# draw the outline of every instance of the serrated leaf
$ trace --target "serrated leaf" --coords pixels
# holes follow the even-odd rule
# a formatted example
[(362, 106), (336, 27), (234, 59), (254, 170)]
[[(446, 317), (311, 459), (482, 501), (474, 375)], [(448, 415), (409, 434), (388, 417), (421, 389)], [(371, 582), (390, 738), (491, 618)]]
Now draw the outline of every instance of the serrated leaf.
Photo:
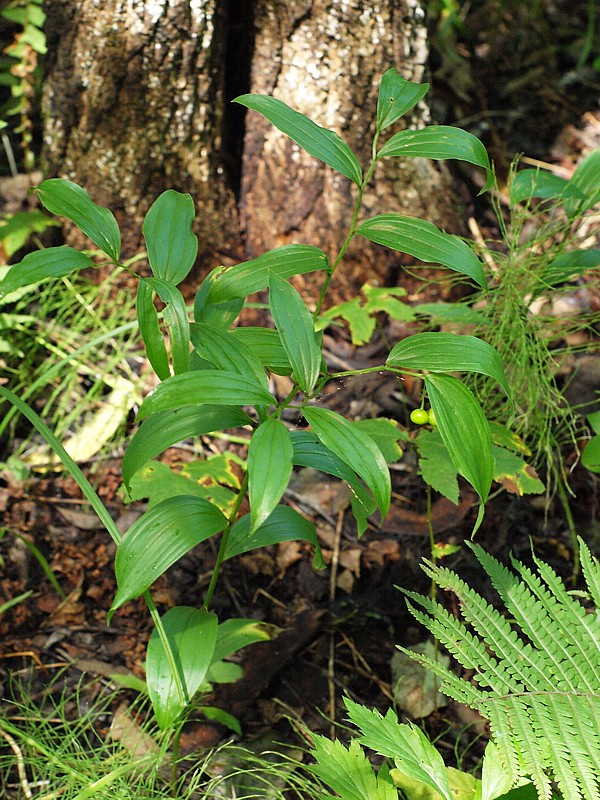
[(162, 380), (169, 378), (171, 374), (167, 349), (159, 322), (158, 314), (153, 301), (153, 290), (146, 280), (139, 280), (136, 296), (136, 315), (141, 335), (145, 346), (148, 359), (157, 376)]
[(187, 277), (196, 259), (198, 244), (197, 238), (192, 229), (195, 213), (194, 203), (190, 194), (185, 194), (169, 189), (161, 194), (151, 206), (144, 219), (142, 230), (146, 245), (149, 261), (154, 277), (176, 285)]
[(244, 377), (236, 373), (216, 370), (201, 370), (169, 377), (160, 384), (146, 397), (138, 413), (138, 419), (142, 419), (156, 412), (169, 410), (191, 405), (218, 404), (230, 406), (257, 405), (271, 405), (273, 397), (259, 385), (256, 379)]
[(472, 134), (462, 129), (451, 126), (434, 125), (417, 130), (404, 130), (391, 137), (378, 152), (377, 157), (420, 157), (438, 160), (455, 159), (473, 164), (484, 169), (487, 177), (486, 184), (480, 193), (486, 191), (493, 184), (494, 178), (486, 148), (480, 140)]
[(409, 81), (400, 76), (396, 68), (391, 68), (384, 73), (380, 83), (377, 108), (377, 127), (379, 131), (384, 130), (417, 104), (425, 95), (429, 88), (429, 84), (420, 84)]
[(468, 276), (485, 289), (486, 281), (482, 264), (467, 244), (457, 237), (440, 231), (433, 223), (417, 218), (392, 214), (382, 214), (366, 220), (357, 227), (356, 232), (371, 241), (408, 254), (427, 263), (437, 263)]
[(314, 747), (313, 754), (317, 762), (308, 769), (336, 792), (342, 800), (396, 800), (397, 792), (391, 783), (386, 781), (379, 782), (368, 759), (356, 739), (350, 741), (348, 749), (339, 741), (332, 741), (322, 736), (313, 734)]
[(187, 372), (189, 368), (190, 333), (189, 321), (185, 301), (180, 291), (172, 284), (164, 280), (156, 278), (143, 279), (147, 284), (160, 298), (165, 305), (163, 309), (163, 318), (169, 333), (173, 370), (175, 374)]
[(380, 418), (358, 420), (351, 423), (356, 427), (369, 435), (381, 451), (386, 463), (391, 464), (400, 460), (403, 454), (402, 449), (398, 442), (410, 440), (408, 434), (400, 428), (398, 423), (394, 420), (382, 417)]
[(459, 501), (459, 488), (457, 478), (457, 471), (439, 432), (435, 430), (421, 430), (416, 439), (416, 444), (419, 454), (419, 467), (422, 478), (433, 489), (457, 505)]
[(356, 297), (349, 301), (330, 308), (320, 316), (318, 323), (319, 330), (327, 327), (329, 323), (337, 318), (341, 318), (348, 322), (353, 344), (359, 346), (367, 343), (373, 334), (377, 320), (375, 315), (380, 312), (386, 312), (392, 319), (407, 321), (415, 319), (415, 312), (410, 306), (396, 299), (399, 296), (406, 296), (406, 291), (400, 287), (377, 287), (365, 284), (360, 288), (365, 300)]
[(308, 153), (347, 177), (359, 186), (362, 181), (362, 170), (355, 155), (343, 139), (335, 132), (321, 127), (304, 115), (291, 109), (287, 104), (275, 98), (256, 94), (247, 94), (237, 97), (234, 101), (260, 113), (279, 130), (287, 135)]
[(204, 359), (210, 362), (217, 368), (247, 376), (253, 376), (259, 385), (268, 391), (268, 383), (264, 368), (254, 352), (230, 332), (211, 326), (198, 323), (192, 323), (190, 332), (192, 343), (197, 353)]
[(321, 350), (317, 342), (312, 316), (298, 292), (287, 281), (271, 272), (270, 279), (270, 309), (283, 345), (291, 365), (293, 378), (305, 394), (310, 395), (319, 377), (322, 357)]
[(493, 479), (504, 487), (508, 492), (521, 496), (525, 494), (542, 494), (545, 490), (544, 484), (539, 478), (535, 469), (516, 455), (501, 447), (492, 444), (492, 451), (494, 463)]
[(281, 375), (291, 375), (292, 368), (278, 332), (276, 330), (249, 326), (236, 328), (231, 331), (231, 335), (253, 352), (263, 366), (271, 372)]
[(249, 497), (252, 524), (250, 533), (254, 533), (274, 510), (287, 487), (291, 475), (293, 450), (286, 426), (281, 420), (267, 419), (254, 431), (248, 450), (248, 463)]
[(129, 600), (141, 595), (166, 570), (193, 547), (224, 528), (228, 521), (217, 507), (205, 500), (196, 497), (178, 496), (164, 501), (142, 515), (129, 529), (117, 548), (115, 567), (118, 589), (111, 607), (111, 614)]
[(159, 727), (163, 730), (169, 728), (192, 699), (201, 685), (212, 660), (217, 634), (217, 618), (215, 614), (204, 609), (181, 606), (169, 610), (161, 619), (164, 630), (173, 652), (185, 693), (185, 697), (179, 698), (176, 684), (163, 643), (156, 629), (152, 633), (148, 644), (146, 662), (146, 676), (149, 693)]
[(239, 427), (250, 424), (250, 418), (239, 408), (232, 406), (205, 405), (184, 407), (155, 414), (146, 419), (130, 440), (122, 462), (122, 477), (126, 486), (130, 485), (131, 478), (142, 466), (169, 447), (180, 442), (215, 431)]
[(503, 767), (499, 752), (494, 743), (490, 741), (486, 746), (483, 759), (482, 768), (481, 791), (481, 800), (495, 800), (508, 792), (511, 787), (513, 782), (511, 776), (507, 774)]
[(329, 268), (327, 257), (323, 251), (314, 246), (291, 244), (282, 246), (263, 254), (257, 258), (228, 268), (217, 276), (209, 289), (206, 301), (212, 304), (219, 304), (264, 290), (269, 284), (269, 276), (272, 271), (283, 279), (295, 275), (308, 273)]
[(43, 181), (38, 188), (37, 192), (41, 202), (48, 211), (57, 215), (66, 217), (73, 222), (105, 253), (116, 262), (120, 259), (121, 239), (119, 228), (113, 214), (107, 209), (95, 204), (84, 190), (76, 184), (64, 179), (54, 178)]
[(85, 269), (93, 266), (93, 262), (86, 256), (78, 251), (66, 246), (49, 248), (28, 254), (19, 262), (11, 266), (4, 278), (0, 283), (0, 298), (20, 288), (51, 279), (56, 279), (67, 275), (76, 270)]
[(437, 427), (458, 473), (465, 477), (477, 492), (481, 500), (481, 508), (473, 533), (477, 530), (483, 516), (483, 505), (487, 499), (493, 476), (493, 459), (489, 425), (478, 402), (470, 390), (459, 380), (451, 376), (439, 374), (430, 374), (425, 377), (426, 388), (437, 423)]
[(227, 543), (225, 559), (229, 559), (233, 557), (252, 550), (286, 541), (306, 541), (314, 547), (313, 565), (315, 569), (322, 569), (324, 565), (315, 527), (313, 523), (288, 506), (278, 505), (262, 525), (251, 533), (251, 519), (249, 514), (245, 515), (232, 526)]
[(383, 519), (389, 510), (391, 494), (391, 482), (388, 468), (380, 450), (369, 436), (355, 427), (342, 416), (328, 409), (314, 408), (304, 408), (302, 413), (321, 442), (360, 476), (372, 493)]
[(425, 332), (412, 335), (398, 343), (391, 351), (386, 361), (386, 365), (435, 372), (473, 372), (486, 375), (495, 379), (510, 398), (510, 391), (500, 356), (492, 346), (477, 337), (440, 332)]

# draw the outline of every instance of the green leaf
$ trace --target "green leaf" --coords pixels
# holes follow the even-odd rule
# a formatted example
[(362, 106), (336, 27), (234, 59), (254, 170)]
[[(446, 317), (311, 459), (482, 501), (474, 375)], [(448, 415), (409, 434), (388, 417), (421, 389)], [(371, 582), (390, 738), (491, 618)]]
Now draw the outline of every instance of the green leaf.
[(191, 339), (196, 352), (204, 359), (220, 369), (255, 378), (258, 384), (268, 392), (268, 381), (263, 367), (260, 361), (252, 350), (230, 332), (211, 326), (193, 322), (191, 326)]
[(293, 110), (285, 103), (275, 98), (256, 94), (247, 94), (237, 97), (234, 101), (260, 113), (279, 130), (288, 136), (308, 153), (347, 177), (359, 186), (362, 181), (362, 172), (359, 162), (350, 148), (337, 133), (323, 128), (302, 114)]
[(477, 529), (483, 516), (483, 505), (487, 499), (493, 476), (493, 460), (489, 425), (478, 402), (470, 390), (459, 379), (446, 375), (430, 374), (425, 377), (426, 388), (436, 419), (439, 432), (458, 473), (465, 477), (480, 496), (482, 505), (473, 534)]
[(115, 563), (115, 571), (118, 587), (111, 609), (111, 614), (129, 600), (138, 596), (148, 589), (155, 580), (191, 548), (223, 529), (228, 521), (217, 507), (205, 500), (195, 497), (177, 496), (159, 503), (136, 520), (118, 545)]
[(554, 286), (567, 281), (573, 277), (600, 266), (600, 249), (577, 250), (561, 254), (541, 270), (538, 279), (540, 284), (537, 290), (538, 295), (550, 286)]
[(493, 480), (504, 486), (510, 493), (520, 496), (527, 494), (542, 494), (545, 490), (544, 484), (539, 478), (535, 469), (518, 456), (501, 447), (492, 444), (492, 451), (494, 462)]
[(208, 297), (211, 289), (218, 276), (227, 270), (225, 266), (219, 266), (212, 270), (203, 281), (194, 299), (194, 320), (198, 323), (202, 323), (227, 330), (239, 315), (244, 305), (244, 297), (239, 297), (220, 303), (213, 303)]
[(501, 797), (510, 790), (513, 783), (511, 776), (507, 774), (503, 767), (499, 752), (493, 742), (489, 741), (486, 747), (483, 759), (482, 772), (481, 800), (494, 800)]
[(486, 282), (482, 264), (467, 244), (457, 237), (443, 232), (430, 222), (416, 218), (392, 214), (381, 214), (365, 221), (358, 226), (356, 232), (371, 241), (408, 254), (426, 263), (438, 263), (468, 276), (485, 289)]
[(249, 514), (245, 515), (232, 526), (227, 543), (225, 559), (229, 559), (235, 556), (263, 547), (288, 541), (306, 541), (314, 547), (314, 554), (313, 565), (315, 569), (322, 569), (324, 565), (315, 527), (313, 523), (288, 506), (278, 505), (260, 527), (251, 534), (251, 519)]
[(239, 427), (250, 424), (250, 418), (239, 408), (231, 406), (205, 405), (203, 406), (190, 406), (157, 413), (146, 419), (130, 440), (122, 462), (122, 475), (125, 485), (129, 486), (132, 477), (142, 466), (169, 447), (179, 442), (215, 431)]
[(425, 332), (412, 335), (397, 344), (390, 353), (386, 361), (386, 365), (415, 370), (427, 370), (433, 372), (473, 372), (486, 375), (496, 380), (510, 398), (510, 391), (500, 356), (491, 345), (474, 336), (439, 332)]
[[(331, 788), (343, 800), (397, 800), (398, 795), (385, 770), (382, 770), (381, 781), (375, 774), (372, 766), (356, 738), (350, 741), (348, 749), (338, 740), (332, 741), (323, 736), (313, 734), (314, 747), (313, 755), (318, 762), (308, 769)], [(319, 795), (324, 800), (330, 800), (330, 795)]]
[(167, 349), (159, 322), (158, 314), (153, 301), (153, 291), (147, 280), (139, 280), (136, 296), (136, 313), (139, 327), (149, 361), (157, 376), (162, 380), (169, 378), (171, 374)]
[(439, 324), (452, 323), (457, 323), (461, 325), (486, 325), (486, 317), (469, 306), (458, 303), (449, 303), (441, 302), (439, 303), (426, 303), (415, 305), (413, 309), (416, 315), (425, 315), (430, 317), (434, 321)]
[(213, 655), (213, 664), (237, 652), (248, 645), (258, 642), (271, 640), (271, 635), (267, 625), (256, 620), (244, 618), (230, 618), (219, 624), (215, 648)]
[(212, 660), (217, 634), (217, 618), (215, 614), (204, 609), (183, 606), (170, 609), (162, 618), (162, 624), (174, 655), (185, 694), (184, 698), (179, 697), (176, 684), (163, 643), (155, 628), (148, 643), (146, 663), (146, 675), (149, 693), (160, 730), (166, 730), (172, 725), (183, 710), (190, 702), (201, 685)]
[(600, 435), (595, 435), (587, 444), (584, 449), (581, 456), (581, 461), (582, 465), (592, 472), (596, 473), (600, 473)]
[(190, 328), (186, 304), (181, 292), (172, 284), (164, 280), (156, 278), (149, 278), (144, 280), (152, 290), (156, 292), (164, 304), (163, 317), (169, 333), (173, 370), (175, 374), (187, 372), (189, 368)]
[(47, 210), (57, 215), (66, 217), (73, 222), (106, 254), (115, 262), (119, 261), (121, 245), (121, 238), (119, 228), (113, 214), (107, 209), (95, 204), (81, 187), (71, 181), (55, 178), (43, 181), (37, 190), (40, 200)]
[(267, 419), (253, 433), (248, 450), (248, 463), (249, 497), (252, 525), (250, 533), (254, 533), (274, 510), (287, 487), (291, 475), (293, 450), (288, 431), (284, 423), (275, 419)]
[(19, 262), (11, 266), (4, 278), (0, 283), (0, 298), (20, 288), (41, 282), (50, 279), (57, 279), (69, 274), (75, 270), (85, 269), (93, 266), (93, 262), (85, 255), (68, 246), (50, 248), (34, 252), (27, 255)]
[(185, 194), (169, 189), (161, 194), (147, 212), (142, 229), (148, 254), (148, 258), (154, 277), (176, 285), (187, 277), (196, 259), (198, 245), (197, 236), (191, 231), (195, 213), (194, 203), (190, 194)]
[(319, 317), (318, 325), (319, 329), (324, 329), (335, 319), (342, 318), (348, 322), (353, 344), (359, 346), (367, 343), (371, 338), (377, 321), (375, 315), (380, 312), (386, 312), (393, 320), (412, 321), (415, 317), (415, 312), (410, 306), (396, 299), (399, 296), (406, 296), (406, 291), (400, 287), (377, 287), (365, 284), (360, 288), (365, 300), (356, 297), (349, 301), (330, 308)]
[(526, 169), (518, 172), (514, 177), (510, 186), (509, 196), (511, 205), (527, 201), (533, 198), (552, 199), (558, 199), (570, 190), (573, 195), (573, 189), (569, 181), (552, 173), (535, 169)]
[(565, 202), (565, 208), (570, 215), (575, 211), (579, 213), (591, 208), (600, 201), (600, 148), (597, 148), (589, 153), (577, 167), (570, 180), (570, 184), (586, 196), (586, 200), (583, 204), (569, 203)]
[(532, 455), (531, 451), (520, 437), (515, 433), (511, 431), (503, 425), (489, 420), (489, 424), (492, 442), (500, 447), (529, 456)]
[(138, 413), (138, 419), (142, 419), (156, 412), (169, 410), (191, 405), (218, 404), (230, 406), (257, 405), (272, 405), (273, 397), (252, 378), (247, 378), (236, 373), (216, 370), (201, 370), (169, 377), (156, 387), (145, 399)]
[(13, 256), (27, 241), (33, 233), (41, 233), (49, 227), (60, 227), (59, 221), (43, 213), (37, 208), (30, 211), (20, 211), (0, 219), (0, 238), (3, 254), (9, 258)]
[(457, 478), (457, 471), (439, 432), (435, 430), (421, 430), (416, 438), (416, 444), (419, 455), (419, 467), (422, 478), (426, 483), (453, 503), (457, 505), (459, 501), (459, 488)]
[(263, 366), (271, 372), (281, 375), (291, 375), (292, 368), (278, 332), (276, 330), (249, 326), (236, 328), (231, 331), (231, 335), (253, 352)]
[(429, 83), (421, 84), (408, 81), (401, 77), (395, 68), (391, 68), (384, 73), (380, 83), (377, 110), (377, 127), (379, 131), (384, 130), (417, 104), (425, 95), (429, 88)]
[(388, 512), (391, 498), (391, 483), (388, 467), (378, 447), (368, 435), (358, 429), (342, 416), (331, 410), (311, 407), (303, 409), (303, 415), (321, 442), (360, 476), (372, 493), (383, 519)]
[(482, 168), (486, 171), (487, 179), (486, 184), (480, 193), (488, 190), (493, 183), (494, 177), (486, 148), (479, 139), (472, 134), (459, 128), (448, 126), (437, 125), (423, 128), (419, 130), (404, 130), (391, 137), (382, 147), (377, 154), (378, 158), (391, 156), (396, 157), (420, 157), (438, 160), (455, 159), (470, 163)]
[[(395, 767), (405, 775), (429, 786), (439, 793), (445, 800), (453, 800), (443, 759), (434, 746), (420, 729), (411, 723), (399, 724), (398, 719), (393, 710), (389, 709), (384, 718), (376, 709), (372, 710), (353, 702), (348, 698), (343, 699), (348, 710), (350, 719), (361, 731), (360, 742), (365, 746), (373, 749), (381, 755), (394, 759)], [(395, 773), (392, 769), (392, 779)]]
[(299, 294), (287, 281), (271, 272), (270, 279), (270, 309), (283, 345), (293, 370), (292, 374), (295, 381), (306, 395), (310, 394), (319, 378), (321, 363), (321, 350), (317, 342), (312, 316)]
[(357, 420), (352, 423), (355, 427), (367, 434), (375, 443), (380, 449), (387, 464), (395, 463), (402, 458), (403, 452), (401, 447), (397, 442), (410, 440), (408, 434), (400, 428), (398, 423), (394, 420), (382, 417), (380, 418)]
[(600, 411), (597, 411), (590, 414), (586, 415), (586, 419), (592, 430), (595, 434), (600, 434)]
[(257, 258), (228, 268), (217, 276), (210, 287), (206, 301), (213, 304), (220, 304), (238, 298), (242, 298), (267, 288), (271, 271), (282, 278), (288, 278), (298, 274), (303, 274), (329, 268), (327, 257), (323, 251), (314, 246), (291, 244), (282, 246), (263, 254)]
[(216, 721), (225, 728), (231, 730), (241, 738), (242, 736), (242, 728), (237, 718), (221, 709), (212, 706), (200, 705), (198, 709), (207, 719)]

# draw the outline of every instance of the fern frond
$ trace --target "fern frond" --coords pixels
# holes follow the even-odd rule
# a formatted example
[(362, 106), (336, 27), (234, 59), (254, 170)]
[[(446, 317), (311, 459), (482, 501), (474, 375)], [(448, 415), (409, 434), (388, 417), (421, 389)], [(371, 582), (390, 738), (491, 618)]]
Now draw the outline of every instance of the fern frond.
[[(492, 736), (505, 769), (513, 778), (526, 777), (532, 781), (541, 800), (551, 800), (554, 787), (558, 787), (564, 800), (600, 800), (600, 615), (589, 612), (569, 592), (551, 567), (536, 558), (537, 573), (513, 559), (513, 572), (477, 546), (472, 544), (475, 555), (490, 578), (514, 623), (510, 625), (503, 615), (450, 570), (425, 562), (424, 571), (442, 588), (455, 592), (461, 603), (461, 619), (457, 619), (436, 602), (415, 593), (405, 592), (410, 598), (409, 609), (439, 640), (463, 666), (475, 670), (474, 683), (466, 681), (432, 659), (410, 654), (443, 680), (442, 692), (475, 708), (490, 721)], [(595, 601), (600, 592), (600, 566), (584, 545), (582, 549), (582, 568), (591, 596)]]
[(592, 556), (587, 545), (582, 539), (578, 537), (580, 552), (580, 558), (583, 572), (592, 600), (598, 610), (600, 607), (600, 563), (597, 558)]

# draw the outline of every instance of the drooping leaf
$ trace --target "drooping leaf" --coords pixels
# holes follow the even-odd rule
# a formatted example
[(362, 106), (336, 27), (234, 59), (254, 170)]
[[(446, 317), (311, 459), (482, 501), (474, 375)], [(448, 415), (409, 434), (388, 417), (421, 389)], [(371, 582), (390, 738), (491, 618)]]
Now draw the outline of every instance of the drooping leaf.
[(276, 330), (249, 326), (250, 327), (237, 327), (231, 331), (231, 335), (238, 340), (254, 353), (264, 367), (270, 371), (280, 375), (291, 375), (292, 368), (278, 332)]
[(287, 135), (308, 153), (347, 177), (359, 186), (362, 180), (362, 171), (356, 156), (343, 139), (335, 132), (321, 127), (304, 115), (291, 109), (287, 104), (275, 98), (256, 94), (248, 94), (237, 97), (234, 101), (260, 113), (279, 130)]
[(272, 638), (268, 625), (254, 619), (240, 618), (229, 618), (219, 624), (213, 658), (213, 663), (221, 660), (256, 642), (268, 641)]
[(180, 442), (215, 431), (244, 426), (250, 423), (250, 418), (239, 408), (231, 406), (205, 405), (203, 406), (190, 406), (157, 413), (146, 419), (130, 440), (122, 462), (122, 477), (126, 486), (130, 485), (131, 478), (142, 466), (169, 447)]
[(66, 246), (49, 248), (28, 254), (19, 262), (11, 266), (4, 278), (0, 283), (0, 298), (20, 288), (41, 282), (50, 279), (56, 279), (67, 275), (76, 270), (85, 269), (93, 266), (93, 262), (86, 256), (78, 251)]
[(167, 349), (159, 322), (158, 314), (153, 301), (153, 290), (146, 280), (139, 280), (136, 296), (136, 313), (139, 327), (149, 361), (157, 376), (162, 380), (167, 379), (171, 374)]
[(254, 377), (259, 385), (268, 391), (268, 383), (264, 368), (254, 352), (230, 332), (212, 326), (199, 323), (191, 323), (191, 341), (197, 353), (204, 359), (212, 363), (215, 367), (249, 377)]
[(422, 478), (433, 489), (457, 505), (459, 501), (459, 488), (457, 478), (457, 471), (438, 430), (421, 430), (415, 440), (419, 455), (419, 467)]
[(216, 506), (202, 499), (194, 497), (178, 496), (164, 501), (145, 513), (131, 526), (118, 546), (115, 562), (115, 571), (118, 587), (111, 609), (111, 613), (128, 601), (142, 594), (167, 569), (193, 547), (223, 529), (228, 522)]
[(573, 188), (568, 180), (549, 172), (535, 169), (520, 170), (515, 176), (510, 186), (510, 201), (511, 205), (527, 201), (533, 198), (550, 199), (558, 199), (567, 193), (570, 187), (573, 194)]
[[(470, 390), (459, 380), (451, 376), (439, 374), (430, 374), (425, 377), (426, 389), (435, 415), (439, 432), (458, 473), (467, 479), (481, 498), (482, 508), (488, 496), (493, 476), (493, 460), (489, 425), (478, 402)], [(482, 520), (483, 514), (481, 510), (473, 534)]]
[(321, 364), (321, 350), (317, 342), (312, 316), (298, 292), (283, 278), (271, 272), (270, 279), (270, 309), (283, 345), (291, 365), (293, 378), (305, 394), (309, 395), (318, 380)]
[(319, 248), (307, 245), (288, 244), (267, 252), (255, 259), (230, 267), (216, 277), (209, 289), (206, 301), (212, 304), (219, 304), (239, 298), (243, 298), (256, 292), (264, 290), (269, 284), (269, 273), (272, 272), (283, 278), (329, 268), (327, 257)]
[(356, 233), (374, 242), (408, 254), (427, 263), (438, 263), (470, 277), (483, 288), (487, 287), (482, 264), (467, 244), (457, 237), (440, 231), (436, 226), (426, 220), (394, 214), (382, 214), (366, 220), (357, 227)]
[(378, 152), (378, 158), (389, 156), (404, 157), (421, 157), (437, 160), (456, 159), (470, 163), (485, 169), (487, 178), (486, 184), (482, 192), (488, 190), (493, 183), (494, 178), (486, 148), (480, 140), (472, 134), (462, 129), (451, 126), (435, 125), (416, 130), (404, 130), (391, 137)]
[(254, 431), (248, 450), (249, 499), (251, 511), (252, 533), (267, 519), (277, 505), (287, 487), (291, 475), (293, 450), (288, 431), (282, 420), (268, 419)]
[(376, 121), (378, 130), (384, 130), (417, 104), (425, 95), (429, 88), (429, 83), (420, 84), (409, 81), (400, 76), (396, 68), (391, 68), (384, 73), (381, 79), (379, 90)]
[(510, 391), (500, 356), (492, 346), (477, 337), (440, 332), (425, 332), (412, 335), (398, 343), (389, 354), (386, 364), (391, 366), (436, 372), (473, 372), (486, 375), (495, 379), (510, 398)]
[(105, 253), (116, 262), (120, 259), (121, 239), (119, 228), (113, 214), (107, 209), (95, 204), (84, 190), (76, 184), (65, 179), (53, 178), (42, 182), (37, 190), (41, 202), (48, 211), (71, 220)]
[(185, 693), (183, 698), (179, 697), (177, 687), (163, 643), (156, 628), (152, 633), (148, 644), (146, 662), (146, 675), (148, 690), (159, 727), (163, 730), (169, 728), (192, 699), (201, 685), (212, 660), (216, 642), (218, 621), (215, 614), (204, 609), (182, 606), (170, 609), (161, 619), (164, 630), (174, 656)]
[(195, 213), (193, 200), (190, 194), (185, 194), (169, 189), (161, 194), (151, 206), (144, 219), (142, 230), (148, 254), (148, 259), (154, 276), (176, 286), (188, 276), (196, 258), (198, 245), (197, 236), (191, 231)]
[(245, 515), (232, 526), (227, 543), (225, 559), (229, 559), (233, 557), (252, 550), (286, 541), (306, 541), (314, 547), (313, 567), (320, 570), (324, 565), (315, 527), (313, 523), (288, 506), (278, 505), (262, 525), (251, 533), (251, 519), (249, 514)]
[(189, 322), (185, 301), (180, 291), (172, 284), (164, 280), (156, 278), (143, 279), (152, 290), (156, 292), (165, 305), (163, 312), (163, 317), (169, 333), (173, 370), (175, 374), (187, 372), (189, 368), (190, 333)]
[(358, 429), (342, 416), (328, 409), (306, 407), (302, 413), (321, 442), (360, 476), (372, 493), (383, 519), (389, 510), (391, 494), (391, 485), (388, 467), (378, 447), (368, 435)]
[(256, 379), (242, 376), (236, 373), (216, 370), (201, 370), (173, 376), (163, 381), (146, 397), (138, 413), (138, 420), (160, 411), (165, 411), (191, 405), (218, 404), (230, 406), (263, 405), (269, 406), (273, 401), (272, 396), (258, 384)]

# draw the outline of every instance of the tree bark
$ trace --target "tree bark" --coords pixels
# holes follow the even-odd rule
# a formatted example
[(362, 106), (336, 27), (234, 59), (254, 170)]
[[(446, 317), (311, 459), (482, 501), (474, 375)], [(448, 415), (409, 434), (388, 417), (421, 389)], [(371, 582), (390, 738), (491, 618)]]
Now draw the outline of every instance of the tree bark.
[[(420, 0), (373, 0), (348, 3), (329, 0), (258, 0), (255, 22), (256, 37), (252, 67), (252, 92), (274, 95), (324, 127), (335, 130), (349, 143), (365, 169), (370, 161), (379, 79), (385, 70), (395, 66), (405, 79), (423, 81), (428, 53), (424, 12)], [(241, 202), (248, 254), (253, 257), (280, 244), (301, 241), (322, 247), (331, 259), (338, 252), (350, 225), (356, 194), (354, 184), (308, 155), (256, 113), (247, 112)], [(461, 232), (446, 171), (425, 159), (388, 159), (380, 164), (363, 200), (362, 218), (391, 211), (425, 218), (456, 233)], [(342, 295), (357, 290), (363, 281), (394, 282), (402, 257), (361, 239), (354, 241), (334, 284)], [(422, 101), (409, 123), (428, 121), (430, 111)], [(313, 293), (318, 277), (310, 275), (298, 281)]]
[[(64, 176), (81, 184), (96, 202), (113, 210), (124, 234), (123, 255), (129, 258), (142, 248), (141, 227), (143, 217), (153, 200), (168, 187), (191, 192), (197, 205), (197, 232), (200, 238), (200, 258), (207, 263), (214, 263), (217, 251), (235, 241), (238, 230), (233, 194), (226, 185), (221, 147), (223, 104), (224, 15), (217, 0), (153, 0), (46, 0), (48, 53), (44, 97), (45, 137), (45, 168), (48, 175)], [(73, 230), (68, 238), (81, 245)]]

